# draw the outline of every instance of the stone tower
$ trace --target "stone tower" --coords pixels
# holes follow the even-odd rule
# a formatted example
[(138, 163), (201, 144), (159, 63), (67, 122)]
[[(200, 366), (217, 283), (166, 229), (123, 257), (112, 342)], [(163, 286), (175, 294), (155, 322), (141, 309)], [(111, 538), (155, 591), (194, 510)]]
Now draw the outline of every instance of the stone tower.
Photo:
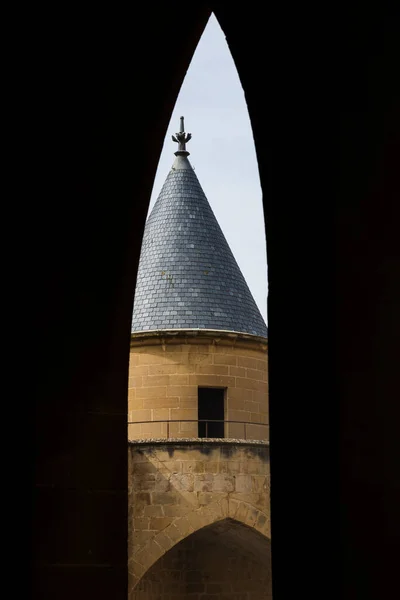
[(271, 598), (270, 556), (267, 328), (189, 161), (186, 145), (192, 136), (184, 132), (184, 122), (181, 116), (180, 131), (171, 137), (178, 145), (174, 162), (146, 224), (138, 272), (132, 323), (129, 381), (128, 422), (129, 463), (129, 549), (130, 599), (151, 600), (158, 598), (180, 600), (187, 597), (197, 600), (208, 598), (258, 600)]

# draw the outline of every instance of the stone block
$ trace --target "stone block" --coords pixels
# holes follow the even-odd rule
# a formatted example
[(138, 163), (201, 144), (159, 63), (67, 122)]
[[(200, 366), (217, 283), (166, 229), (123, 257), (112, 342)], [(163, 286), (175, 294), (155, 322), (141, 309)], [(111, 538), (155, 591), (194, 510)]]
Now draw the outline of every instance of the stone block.
[[(232, 474), (235, 474), (240, 473), (241, 469), (241, 463), (239, 460), (235, 460), (231, 459), (231, 460), (225, 462), (221, 462), (220, 464), (220, 468), (219, 472), (228, 472)], [(226, 467), (223, 466), (226, 465)]]
[(197, 352), (193, 352), (188, 355), (188, 363), (190, 364), (203, 365), (208, 364), (212, 364), (213, 362), (213, 358), (212, 354), (204, 352), (202, 353)]
[(251, 475), (243, 474), (238, 473), (235, 477), (235, 486), (234, 488), (236, 492), (239, 492), (248, 493), (253, 491), (252, 484), (252, 479)]
[[(196, 408), (197, 410), (198, 403), (198, 399), (197, 395), (188, 395), (190, 396), (180, 397), (179, 400), (179, 405), (177, 405), (181, 408), (189, 408), (191, 409)], [(197, 393), (197, 389), (196, 387), (196, 391)]]
[(173, 385), (180, 386), (184, 386), (188, 385), (189, 381), (189, 374), (176, 374), (170, 377), (169, 385)]
[(214, 364), (217, 365), (225, 365), (236, 366), (237, 364), (237, 356), (233, 354), (216, 354), (214, 357)]
[(181, 374), (191, 374), (195, 373), (195, 364), (176, 364), (176, 373)]
[(148, 365), (161, 364), (165, 364), (165, 358), (164, 354), (159, 354), (157, 353), (151, 354), (145, 353), (147, 354), (140, 354), (139, 357), (139, 365)]
[(233, 387), (235, 388), (228, 388), (227, 391), (227, 397), (228, 403), (232, 400), (252, 401), (253, 399), (253, 390), (251, 390), (243, 388), (237, 388)]
[(230, 497), (229, 496), (228, 507), (229, 517), (233, 519), (236, 515), (240, 502), (237, 500)]
[(146, 369), (146, 373), (141, 373), (139, 374), (151, 376), (167, 375), (171, 375), (177, 373), (176, 365), (168, 363), (160, 364), (137, 367), (142, 369)]
[(219, 462), (217, 461), (210, 461), (206, 460), (203, 464), (204, 464), (204, 472), (207, 473), (217, 473), (219, 470)]
[(260, 381), (263, 381), (263, 372), (256, 369), (257, 368), (251, 369), (252, 368), (247, 368), (246, 371), (246, 377), (249, 378)]
[(250, 412), (242, 410), (238, 410), (230, 409), (229, 408), (227, 418), (228, 416), (228, 420), (244, 422), (246, 422), (246, 423), (250, 421)]
[(136, 476), (147, 476), (148, 474), (152, 474), (155, 476), (158, 472), (158, 470), (155, 464), (154, 464), (150, 461), (145, 461), (147, 462), (142, 462), (134, 463), (133, 466), (133, 475)]
[(255, 528), (259, 530), (259, 531), (263, 531), (267, 528), (268, 522), (267, 516), (263, 513), (262, 514), (260, 511), (255, 524)]
[(229, 375), (237, 377), (245, 377), (246, 375), (246, 371), (244, 367), (229, 366)]
[(248, 512), (247, 515), (247, 524), (252, 527), (254, 526), (258, 516), (259, 512), (256, 507), (250, 507)]
[(259, 403), (252, 400), (246, 400), (244, 404), (244, 410), (245, 410), (252, 413), (259, 413), (259, 407), (260, 407)]
[(194, 476), (189, 473), (180, 473), (178, 474), (171, 474), (170, 479), (170, 484), (172, 488), (178, 491), (183, 491), (192, 492), (194, 488)]
[(267, 357), (264, 359), (257, 360), (257, 364), (256, 368), (265, 372), (268, 372), (268, 362)]
[(254, 390), (253, 399), (253, 401), (257, 402), (260, 404), (260, 408), (264, 406), (265, 407), (269, 406), (268, 405), (268, 395), (265, 391), (261, 392), (257, 390)]
[(129, 359), (129, 364), (130, 366), (134, 366), (139, 364), (139, 355), (138, 353), (131, 350), (130, 352)]
[(170, 525), (173, 519), (172, 517), (168, 517), (164, 516), (165, 517), (151, 517), (150, 519), (150, 523), (149, 528), (152, 530), (156, 530), (157, 532), (161, 531)]
[(179, 541), (182, 537), (182, 535), (180, 531), (177, 527), (175, 523), (176, 522), (172, 522), (164, 531), (165, 535), (169, 537), (171, 541), (175, 543)]
[(177, 503), (178, 499), (177, 495), (175, 491), (170, 491), (172, 492), (154, 492), (151, 494), (152, 504), (159, 505), (170, 505), (175, 504)]
[[(160, 397), (156, 396), (152, 396), (154, 397), (142, 398), (143, 404), (143, 408), (177, 408), (180, 402), (178, 397), (170, 397), (162, 396)], [(156, 388), (148, 388), (151, 389), (158, 389)]]
[(151, 367), (147, 365), (134, 365), (136, 366), (131, 366), (129, 372), (129, 377), (144, 376), (148, 375)]
[(145, 546), (135, 553), (135, 561), (137, 562), (146, 570), (160, 558), (165, 551), (157, 544), (149, 542)]
[(166, 357), (165, 364), (170, 365), (178, 366), (179, 365), (186, 365), (187, 363), (187, 354), (186, 354), (182, 352), (172, 352), (174, 353), (170, 353), (166, 354)]
[(193, 438), (198, 436), (198, 423), (196, 422), (190, 422), (192, 423), (186, 422), (180, 422), (180, 432), (182, 435), (182, 437), (189, 437)]
[(128, 424), (128, 439), (133, 440), (141, 439), (141, 425), (134, 425), (130, 424), (129, 426)]
[(140, 530), (138, 531), (140, 531), (149, 529), (150, 519), (151, 518), (143, 517), (138, 517), (133, 519), (133, 525), (134, 531)]
[(147, 530), (139, 531), (139, 530), (134, 532), (132, 536), (134, 548), (134, 552), (138, 551), (139, 547), (142, 546), (155, 536), (155, 532), (153, 531)]
[(167, 388), (166, 394), (168, 397), (172, 397), (176, 396), (180, 397), (191, 396), (196, 396), (197, 392), (197, 386), (193, 385), (190, 379), (193, 375), (189, 375), (189, 381), (190, 385), (169, 385)]
[(235, 517), (236, 519), (245, 523), (246, 522), (247, 514), (249, 509), (249, 505), (247, 503), (241, 502), (240, 501)]
[(205, 366), (201, 365), (197, 365), (196, 368), (195, 373), (199, 374), (200, 375), (229, 375), (229, 366), (217, 365), (210, 364)]
[(252, 481), (252, 490), (253, 492), (263, 494), (261, 493), (266, 493), (267, 489), (267, 484), (265, 475), (251, 475)]
[(253, 457), (252, 457), (245, 461), (244, 460), (244, 464), (246, 467), (246, 472), (253, 475), (258, 475), (262, 477), (264, 477), (266, 473), (266, 464), (262, 461)]
[(147, 492), (151, 492), (155, 490), (155, 475), (137, 475), (139, 476), (134, 476), (133, 481), (133, 489), (137, 491)]
[(212, 484), (212, 491), (219, 492), (230, 492), (234, 490), (234, 480), (232, 475), (223, 473), (224, 474), (218, 474), (214, 475), (214, 478)]
[(224, 518), (229, 516), (229, 500), (227, 494), (226, 496), (222, 496), (219, 502), (220, 504), (222, 513)]
[(134, 491), (136, 492), (132, 494), (133, 512), (136, 516), (140, 516), (144, 515), (145, 508), (151, 504), (151, 497), (149, 492), (138, 492)]
[(234, 439), (244, 439), (245, 437), (244, 431), (245, 432), (244, 424), (240, 423), (234, 424), (236, 423), (229, 423), (225, 426), (227, 430), (226, 437)]
[[(199, 492), (198, 497), (198, 501), (200, 506), (207, 505), (211, 505), (209, 504), (215, 503), (222, 497), (221, 494), (220, 494), (213, 492)], [(222, 496), (225, 497), (226, 495)]]
[(150, 421), (152, 417), (151, 413), (151, 409), (137, 409), (133, 408), (130, 412), (130, 420), (133, 421)]
[(237, 361), (237, 366), (242, 367), (253, 369), (257, 369), (258, 362), (257, 361), (258, 359), (254, 357), (243, 356), (243, 354), (241, 351), (241, 356), (238, 356)]
[(161, 517), (165, 516), (163, 506), (159, 505), (147, 505), (149, 506), (144, 506), (143, 511), (143, 515), (147, 517)]
[(188, 519), (184, 516), (175, 520), (174, 523), (179, 531), (180, 531), (182, 539), (184, 537), (185, 537), (194, 530), (191, 524)]
[(173, 541), (164, 533), (166, 532), (161, 531), (161, 532), (157, 534), (154, 540), (164, 551), (168, 551), (172, 546), (173, 545)]
[(219, 354), (228, 354), (233, 353), (233, 345), (227, 341), (226, 340), (222, 341), (222, 339), (220, 344), (215, 345), (215, 349), (214, 351), (216, 355)]
[(170, 341), (166, 347), (166, 352), (169, 353), (181, 353), (185, 347), (185, 346), (178, 342), (171, 340)]
[(181, 462), (182, 470), (183, 473), (204, 473), (205, 471), (205, 462), (203, 461), (187, 460)]
[(179, 517), (187, 515), (187, 514), (193, 510), (193, 508), (191, 504), (179, 503), (180, 504), (172, 505), (168, 505), (163, 507), (163, 509), (165, 516), (175, 517)]
[(258, 440), (267, 439), (269, 436), (268, 428), (261, 424), (259, 425), (248, 425), (247, 428), (247, 439), (252, 440)]
[(263, 422), (263, 419), (265, 419), (265, 415), (262, 415), (258, 412), (254, 413), (251, 413), (251, 415), (250, 420), (253, 422), (259, 423)]
[(166, 386), (170, 383), (170, 375), (162, 374), (160, 375), (152, 375), (144, 376), (141, 378), (142, 384), (143, 387)]
[(255, 380), (247, 378), (236, 377), (236, 388), (241, 388), (251, 390), (258, 390), (258, 384), (260, 383)]
[(169, 474), (174, 474), (181, 473), (183, 469), (182, 470), (182, 465), (183, 465), (182, 461), (174, 460), (166, 460), (161, 463), (160, 468), (162, 468), (164, 473), (165, 472)]
[[(167, 395), (167, 386), (155, 386), (153, 387), (148, 387), (136, 389), (136, 398), (141, 399), (139, 398), (145, 399), (152, 398), (165, 398)], [(149, 408), (153, 408), (150, 405)]]
[(206, 473), (204, 474), (198, 474), (194, 475), (194, 492), (212, 492), (213, 490), (214, 475), (210, 473)]
[(167, 477), (161, 473), (158, 473), (156, 477), (154, 488), (154, 491), (159, 492), (166, 492), (170, 490), (173, 487), (171, 483)]
[(265, 381), (255, 381), (255, 390), (264, 393), (266, 396), (268, 393), (268, 383)]
[(229, 420), (229, 411), (234, 410), (244, 410), (245, 408), (245, 400), (242, 396), (242, 398), (233, 398), (228, 396), (226, 405), (227, 407), (228, 414), (227, 416)]
[(233, 386), (235, 385), (235, 378), (230, 376), (218, 375), (189, 375), (189, 383), (197, 386), (201, 386), (208, 387), (208, 386), (215, 387), (224, 387), (222, 388)]
[(129, 377), (129, 388), (135, 388), (142, 387), (142, 376), (133, 376)]
[(198, 416), (198, 412), (197, 407), (189, 408), (185, 408), (177, 407), (179, 408), (175, 408), (171, 409), (171, 419), (174, 420), (195, 420), (197, 421)]
[(160, 423), (143, 423), (141, 426), (141, 433), (143, 437), (158, 438), (162, 437), (161, 436), (162, 428), (162, 424)]
[(157, 421), (168, 421), (170, 418), (170, 409), (168, 408), (153, 408), (155, 409), (151, 409), (152, 417), (151, 421), (152, 420)]

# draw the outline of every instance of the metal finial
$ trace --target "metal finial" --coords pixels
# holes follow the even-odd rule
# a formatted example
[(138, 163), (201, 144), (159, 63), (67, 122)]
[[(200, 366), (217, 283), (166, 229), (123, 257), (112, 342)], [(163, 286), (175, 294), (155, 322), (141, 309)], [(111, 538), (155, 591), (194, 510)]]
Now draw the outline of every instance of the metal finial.
[(174, 135), (172, 135), (172, 140), (178, 143), (178, 149), (175, 153), (176, 156), (180, 155), (187, 156), (190, 154), (186, 149), (186, 144), (192, 137), (191, 133), (185, 133), (184, 128), (184, 118), (182, 115), (180, 118), (180, 131)]

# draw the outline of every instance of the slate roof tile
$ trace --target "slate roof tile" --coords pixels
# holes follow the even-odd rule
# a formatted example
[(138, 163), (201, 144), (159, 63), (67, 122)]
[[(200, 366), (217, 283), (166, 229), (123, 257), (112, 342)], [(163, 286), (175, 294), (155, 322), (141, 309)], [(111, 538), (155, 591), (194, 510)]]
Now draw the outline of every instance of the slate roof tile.
[(132, 332), (159, 329), (209, 329), (234, 331), (268, 337), (268, 331), (266, 325), (197, 178), (186, 156), (179, 156), (168, 175), (146, 224), (143, 239), (138, 272), (132, 323)]

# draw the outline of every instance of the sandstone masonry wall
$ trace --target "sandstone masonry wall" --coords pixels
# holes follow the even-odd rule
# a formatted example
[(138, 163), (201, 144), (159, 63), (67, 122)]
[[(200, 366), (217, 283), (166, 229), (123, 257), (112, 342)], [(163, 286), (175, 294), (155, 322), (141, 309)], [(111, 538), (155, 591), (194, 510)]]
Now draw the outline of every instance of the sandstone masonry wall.
[(252, 529), (266, 538), (270, 538), (270, 519), (269, 502), (270, 494), (269, 447), (265, 445), (221, 442), (183, 443), (176, 442), (172, 444), (141, 443), (129, 445), (129, 544), (128, 553), (129, 559), (130, 589), (133, 589), (150, 567), (179, 542), (204, 527), (225, 519), (231, 519)]
[[(132, 341), (131, 348), (129, 374), (128, 421), (198, 420), (198, 387), (219, 387), (225, 389), (225, 420), (257, 423), (252, 425), (225, 423), (225, 438), (268, 439), (268, 389), (268, 362), (266, 346), (242, 341), (231, 341), (222, 337), (211, 339), (179, 339)], [(171, 438), (198, 437), (197, 423), (164, 423), (129, 424), (128, 439)]]

